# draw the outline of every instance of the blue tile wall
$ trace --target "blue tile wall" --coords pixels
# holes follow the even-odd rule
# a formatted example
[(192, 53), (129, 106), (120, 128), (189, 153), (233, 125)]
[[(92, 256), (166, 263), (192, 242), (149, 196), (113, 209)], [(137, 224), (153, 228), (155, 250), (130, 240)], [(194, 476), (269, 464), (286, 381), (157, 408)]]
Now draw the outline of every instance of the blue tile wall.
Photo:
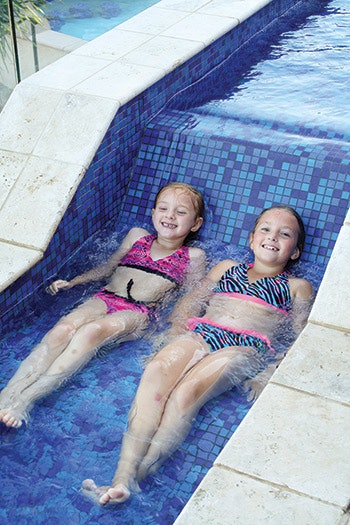
[(283, 204), (295, 207), (304, 218), (308, 234), (303, 259), (323, 265), (327, 264), (349, 204), (350, 190), (349, 168), (350, 148), (336, 142), (299, 136), (285, 132), (281, 135), (273, 131), (259, 127), (248, 126), (244, 123), (199, 114), (194, 111), (179, 112), (172, 109), (163, 112), (151, 122), (145, 131), (130, 186), (122, 207), (120, 221), (126, 223), (131, 219), (137, 222), (149, 215), (157, 189), (168, 181), (179, 180), (188, 182), (199, 188), (204, 193), (210, 216), (201, 234), (201, 238), (210, 238), (245, 247), (256, 216), (266, 207), (276, 204)]
[[(200, 137), (209, 131), (205, 129), (194, 134), (187, 134), (176, 139), (183, 146), (179, 149), (169, 143), (165, 129), (166, 154), (159, 134), (154, 136), (153, 125), (146, 126), (166, 105), (176, 107), (185, 87), (190, 86), (241, 47), (255, 35), (263, 39), (263, 29), (281, 14), (301, 2), (291, 0), (276, 0), (271, 3), (120, 109), (110, 127), (82, 181), (42, 260), (0, 295), (1, 323), (7, 329), (8, 323), (23, 315), (49, 278), (56, 275), (65, 263), (87, 238), (104, 226), (107, 221), (120, 215), (120, 222), (145, 221), (148, 216), (150, 205), (161, 182), (175, 177), (189, 181), (205, 190), (209, 210), (212, 216), (202, 235), (213, 233), (226, 242), (237, 241), (242, 244), (250, 226), (250, 219), (258, 207), (276, 200), (276, 193), (281, 199), (305, 205), (310, 211), (308, 218), (315, 231), (326, 223), (327, 213), (335, 217), (334, 231), (326, 232), (320, 246), (309, 248), (315, 257), (321, 253), (328, 258), (339, 228), (336, 200), (342, 205), (344, 198), (344, 185), (341, 181), (348, 168), (348, 154), (337, 149), (324, 158), (325, 150), (309, 153), (308, 144), (302, 147), (285, 144), (283, 151), (262, 145), (258, 140), (249, 144), (244, 126), (237, 130), (237, 139), (234, 145), (224, 138)], [(304, 175), (314, 174), (319, 171), (322, 181), (317, 185), (316, 176), (311, 176), (308, 183)], [(259, 183), (266, 176), (270, 177), (269, 185), (265, 187)], [(299, 166), (304, 165), (304, 174), (295, 170), (297, 157)], [(138, 156), (143, 135), (147, 136), (147, 141), (155, 141), (152, 145), (143, 142)], [(236, 185), (231, 181), (232, 173), (239, 174)], [(296, 183), (291, 185), (289, 176), (292, 172)], [(171, 162), (166, 157), (174, 153), (175, 157)], [(317, 207), (317, 217), (311, 211)], [(333, 185), (331, 191), (328, 182), (332, 180)], [(190, 128), (194, 124), (189, 121), (186, 125)], [(311, 167), (311, 160), (318, 164)], [(321, 190), (322, 198), (316, 192)]]

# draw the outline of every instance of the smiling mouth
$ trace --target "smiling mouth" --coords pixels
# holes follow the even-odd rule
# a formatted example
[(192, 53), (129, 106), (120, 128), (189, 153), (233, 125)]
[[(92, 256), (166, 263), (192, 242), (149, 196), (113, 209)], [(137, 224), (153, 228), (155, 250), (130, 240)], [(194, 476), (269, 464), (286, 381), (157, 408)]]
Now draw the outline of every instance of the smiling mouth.
[(262, 245), (264, 249), (266, 249), (270, 251), (278, 252), (280, 250), (277, 247), (265, 244)]
[(164, 222), (162, 222), (162, 226), (166, 228), (173, 229), (177, 228), (176, 227), (176, 225), (170, 223)]

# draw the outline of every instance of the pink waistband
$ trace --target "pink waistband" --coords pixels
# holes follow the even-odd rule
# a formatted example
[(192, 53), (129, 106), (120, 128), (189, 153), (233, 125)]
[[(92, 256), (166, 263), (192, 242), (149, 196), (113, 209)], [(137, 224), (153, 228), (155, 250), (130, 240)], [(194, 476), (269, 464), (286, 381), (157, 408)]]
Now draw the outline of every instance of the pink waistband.
[(239, 334), (243, 334), (252, 336), (260, 339), (266, 343), (271, 350), (271, 351), (275, 352), (268, 337), (264, 334), (254, 331), (255, 330), (236, 329), (229, 326), (222, 325), (213, 321), (209, 318), (205, 317), (194, 317), (189, 319), (188, 320), (188, 326), (190, 330), (194, 330), (199, 323), (204, 323), (214, 327), (234, 333)]
[(288, 316), (288, 312), (287, 312), (281, 308), (279, 308), (257, 297), (244, 294), (242, 294), (235, 292), (216, 292), (216, 295), (223, 295), (238, 298), (241, 300), (245, 300), (251, 302), (252, 302), (263, 305), (276, 310), (281, 313)]
[(146, 315), (150, 315), (150, 308), (143, 304), (137, 303), (133, 303), (129, 301), (125, 298), (117, 296), (110, 292), (104, 289), (103, 289), (94, 294), (94, 296), (104, 301), (107, 307), (107, 313), (109, 314), (117, 311), (121, 311), (128, 310), (138, 312)]

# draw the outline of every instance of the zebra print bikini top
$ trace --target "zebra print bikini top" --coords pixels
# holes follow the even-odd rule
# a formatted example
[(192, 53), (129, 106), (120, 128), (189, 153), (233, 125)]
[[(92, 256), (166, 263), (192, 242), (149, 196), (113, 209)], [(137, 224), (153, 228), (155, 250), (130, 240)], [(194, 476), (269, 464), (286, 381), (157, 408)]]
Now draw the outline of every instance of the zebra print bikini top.
[(215, 293), (221, 293), (233, 295), (276, 308), (284, 313), (288, 313), (291, 309), (292, 305), (292, 301), (290, 291), (288, 272), (285, 271), (273, 277), (264, 277), (252, 283), (249, 282), (247, 273), (249, 268), (253, 266), (252, 264), (246, 264), (244, 263), (233, 266), (226, 271), (214, 288)]

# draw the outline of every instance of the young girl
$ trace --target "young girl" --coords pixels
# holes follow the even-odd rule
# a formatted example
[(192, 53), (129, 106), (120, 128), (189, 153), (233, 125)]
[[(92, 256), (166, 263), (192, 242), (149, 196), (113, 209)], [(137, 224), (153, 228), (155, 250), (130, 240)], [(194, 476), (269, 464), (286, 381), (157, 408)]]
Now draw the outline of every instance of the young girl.
[(131, 490), (138, 490), (137, 482), (156, 470), (183, 440), (199, 410), (208, 400), (260, 373), (268, 366), (270, 376), (276, 367), (276, 361), (271, 365), (271, 358), (274, 354), (272, 342), (275, 332), (281, 329), (291, 313), (296, 334), (300, 332), (307, 319), (313, 293), (312, 287), (308, 281), (290, 276), (286, 269), (290, 263), (299, 259), (304, 245), (305, 233), (301, 218), (293, 209), (286, 207), (273, 207), (263, 212), (258, 218), (250, 238), (250, 247), (254, 254), (254, 265), (239, 264), (235, 261), (225, 260), (216, 265), (202, 282), (180, 301), (173, 314), (173, 325), (169, 334), (169, 343), (150, 361), (143, 375), (130, 412), (128, 430), (124, 435), (119, 463), (111, 487), (97, 487), (93, 480), (85, 480), (82, 485), (87, 494), (97, 499), (101, 504), (124, 502), (129, 496)]
[(53, 294), (77, 285), (110, 277), (108, 284), (91, 298), (60, 320), (26, 358), (0, 395), (0, 420), (9, 427), (20, 427), (23, 421), (27, 419), (29, 410), (38, 399), (49, 393), (90, 360), (100, 346), (109, 341), (119, 342), (136, 339), (142, 336), (155, 309), (169, 292), (185, 282), (190, 283), (195, 279), (203, 277), (205, 269), (205, 254), (199, 248), (183, 246), (187, 237), (198, 230), (202, 224), (204, 207), (202, 195), (189, 185), (182, 183), (172, 183), (159, 190), (152, 213), (152, 220), (157, 236), (141, 228), (131, 228), (119, 247), (106, 264), (68, 281), (58, 280), (51, 284), (48, 291)]

